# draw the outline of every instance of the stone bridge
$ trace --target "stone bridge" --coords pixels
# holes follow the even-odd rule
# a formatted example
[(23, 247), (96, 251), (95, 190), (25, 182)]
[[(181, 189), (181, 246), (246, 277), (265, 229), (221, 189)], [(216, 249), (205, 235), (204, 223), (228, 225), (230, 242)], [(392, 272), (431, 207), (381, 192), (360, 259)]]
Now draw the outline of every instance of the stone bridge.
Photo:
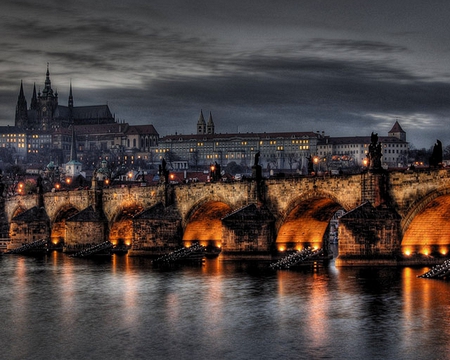
[[(450, 245), (450, 229), (446, 226), (450, 208), (450, 172), (442, 169), (401, 172), (385, 172), (325, 177), (305, 177), (222, 182), (148, 186), (130, 186), (114, 188), (103, 188), (94, 184), (91, 190), (63, 191), (14, 197), (3, 199), (5, 219), (8, 225), (11, 248), (45, 237), (49, 237), (55, 246), (62, 245), (69, 249), (109, 240), (114, 244), (128, 246), (130, 255), (159, 254), (196, 241), (222, 250), (222, 256), (256, 256), (269, 257), (281, 251), (300, 249), (307, 246), (328, 248), (330, 233), (336, 232), (339, 240), (337, 265), (435, 263), (448, 256)], [(338, 221), (336, 214), (343, 214)]]

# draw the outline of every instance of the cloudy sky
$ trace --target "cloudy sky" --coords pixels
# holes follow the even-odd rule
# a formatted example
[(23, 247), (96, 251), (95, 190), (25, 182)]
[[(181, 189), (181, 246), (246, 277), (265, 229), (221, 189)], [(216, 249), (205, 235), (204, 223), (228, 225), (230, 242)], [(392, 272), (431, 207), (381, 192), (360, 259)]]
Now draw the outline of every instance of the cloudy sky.
[(200, 110), (207, 116), (211, 110), (217, 132), (323, 131), (332, 136), (370, 135), (373, 130), (384, 137), (397, 119), (407, 133), (408, 140), (417, 148), (431, 147), (437, 139), (450, 146), (450, 21), (450, 1), (397, 0), (362, 1), (358, 0), (208, 0), (138, 0), (56, 1), (2, 0), (0, 7), (0, 125), (13, 125), (15, 108), (21, 79), (29, 105), (34, 82), (38, 90), (43, 88), (48, 61), (53, 89), (58, 91), (60, 104), (66, 105), (71, 80), (75, 106), (107, 104), (118, 119), (134, 124), (153, 124), (161, 135), (194, 133)]

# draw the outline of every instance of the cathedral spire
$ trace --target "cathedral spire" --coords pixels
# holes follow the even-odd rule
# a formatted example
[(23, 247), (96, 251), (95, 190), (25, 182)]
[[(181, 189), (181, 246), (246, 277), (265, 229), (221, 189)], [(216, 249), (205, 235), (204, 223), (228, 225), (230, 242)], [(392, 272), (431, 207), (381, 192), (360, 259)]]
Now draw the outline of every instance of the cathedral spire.
[(30, 110), (37, 110), (38, 108), (37, 96), (36, 91), (36, 87), (34, 82), (32, 98), (31, 99)]
[(19, 95), (19, 100), (23, 98), (24, 100), (25, 98), (23, 88), (23, 81), (21, 80)]
[(50, 75), (49, 70), (49, 63), (47, 63), (47, 67), (45, 84), (44, 89), (42, 92), (44, 96), (51, 96), (53, 95), (53, 91), (51, 87)]
[(27, 126), (28, 117), (27, 108), (27, 104), (24, 93), (23, 88), (23, 82), (21, 81), (20, 89), (17, 103), (16, 107), (15, 120), (15, 126), (22, 128), (28, 127)]
[(72, 86), (72, 82), (70, 81), (69, 97), (68, 102), (68, 106), (71, 110), (73, 107), (73, 103)]

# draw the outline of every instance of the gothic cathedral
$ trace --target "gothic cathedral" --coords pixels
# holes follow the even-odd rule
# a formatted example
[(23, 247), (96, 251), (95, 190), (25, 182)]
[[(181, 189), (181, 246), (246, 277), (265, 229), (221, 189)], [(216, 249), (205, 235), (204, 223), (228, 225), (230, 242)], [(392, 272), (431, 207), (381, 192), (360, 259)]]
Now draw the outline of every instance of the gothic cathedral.
[(22, 129), (37, 130), (54, 130), (61, 127), (66, 128), (72, 124), (76, 125), (105, 124), (115, 122), (114, 118), (109, 109), (108, 105), (101, 105), (74, 107), (72, 92), (72, 86), (70, 83), (70, 90), (68, 102), (68, 106), (63, 106), (58, 104), (58, 93), (52, 90), (50, 78), (49, 67), (47, 63), (47, 69), (45, 82), (43, 91), (36, 93), (36, 86), (34, 85), (30, 106), (28, 109), (23, 88), (23, 83), (21, 82), (15, 115), (15, 126)]

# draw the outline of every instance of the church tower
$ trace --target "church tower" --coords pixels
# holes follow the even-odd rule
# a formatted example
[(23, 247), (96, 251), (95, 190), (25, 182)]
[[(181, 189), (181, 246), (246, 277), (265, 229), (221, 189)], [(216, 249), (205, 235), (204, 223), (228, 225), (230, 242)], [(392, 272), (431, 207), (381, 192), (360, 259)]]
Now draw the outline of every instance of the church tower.
[(213, 121), (211, 112), (210, 111), (209, 118), (207, 125), (207, 134), (214, 134), (215, 132), (215, 128), (214, 123)]
[(395, 137), (401, 140), (406, 142), (406, 133), (402, 128), (398, 122), (399, 121), (396, 121), (392, 128), (388, 133), (388, 136), (393, 137)]
[(198, 120), (197, 127), (197, 134), (206, 134), (206, 123), (203, 114), (202, 109)]
[(15, 126), (21, 128), (26, 128), (28, 124), (27, 105), (27, 103), (24, 94), (22, 81), (21, 80), (20, 90), (16, 107), (15, 118)]

